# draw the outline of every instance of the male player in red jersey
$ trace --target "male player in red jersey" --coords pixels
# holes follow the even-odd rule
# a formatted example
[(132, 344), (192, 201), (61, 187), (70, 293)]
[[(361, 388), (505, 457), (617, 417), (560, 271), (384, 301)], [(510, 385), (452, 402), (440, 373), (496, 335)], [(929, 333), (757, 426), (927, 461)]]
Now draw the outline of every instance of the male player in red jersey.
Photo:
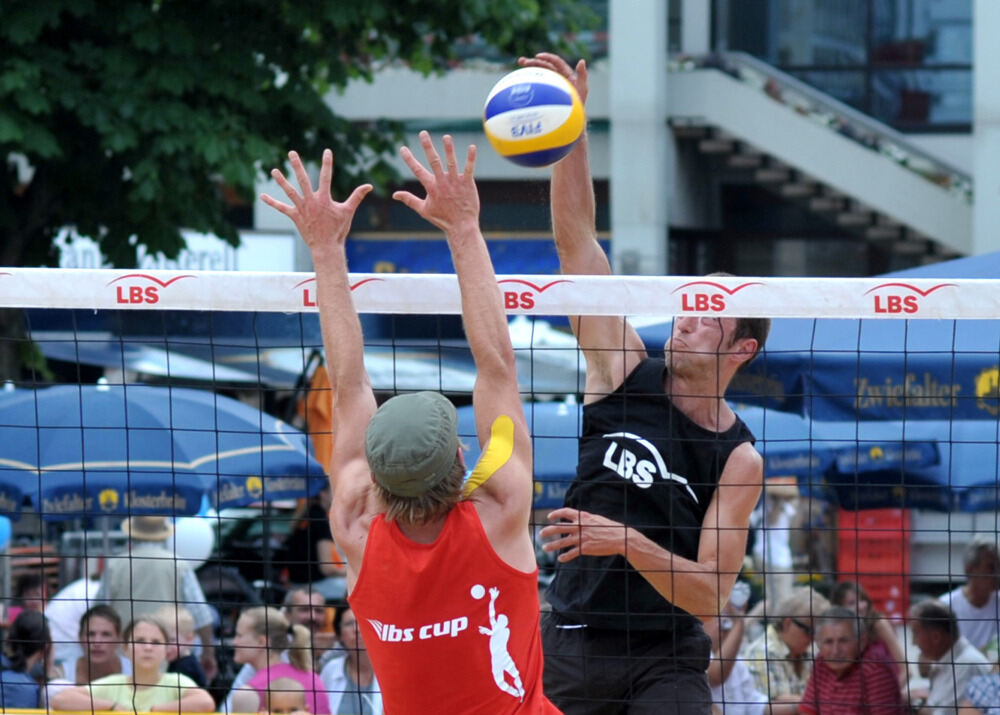
[(310, 248), (315, 266), (322, 331), (333, 384), (333, 445), (330, 478), (334, 495), (330, 518), (334, 538), (346, 557), (349, 598), (382, 690), (386, 713), (410, 713), (559, 713), (541, 692), (543, 663), (535, 554), (528, 527), (532, 495), (532, 448), (518, 390), (514, 356), (496, 277), (479, 226), (479, 200), (473, 174), (476, 152), (470, 145), (464, 170), (459, 170), (452, 138), (445, 135), (443, 162), (426, 131), (419, 135), (430, 169), (403, 147), (401, 155), (427, 193), (423, 200), (408, 192), (395, 192), (394, 197), (445, 232), (458, 277), (466, 335), (478, 369), (473, 398), (478, 438), (484, 452), (466, 484), (454, 406), (439, 393), (423, 392), (395, 396), (376, 410), (376, 401), (364, 366), (362, 329), (352, 302), (344, 244), (356, 209), (372, 186), (358, 186), (343, 204), (331, 199), (332, 154), (325, 151), (318, 186), (315, 192), (298, 155), (290, 153), (300, 192), (277, 169), (271, 173), (291, 201), (291, 206), (266, 196), (261, 199), (293, 220)]

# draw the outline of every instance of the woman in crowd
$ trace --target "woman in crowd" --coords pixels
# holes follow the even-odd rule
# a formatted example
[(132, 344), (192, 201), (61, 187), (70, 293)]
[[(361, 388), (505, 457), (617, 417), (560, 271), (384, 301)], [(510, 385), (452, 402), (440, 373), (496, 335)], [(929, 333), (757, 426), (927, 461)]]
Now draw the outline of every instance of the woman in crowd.
[(120, 650), (122, 639), (120, 618), (115, 610), (106, 604), (98, 604), (87, 610), (80, 619), (78, 637), (82, 652), (81, 656), (64, 660), (61, 665), (66, 679), (72, 684), (81, 685), (92, 682), (105, 676), (118, 674), (131, 675), (131, 664)]
[(11, 622), (24, 611), (30, 611), (43, 612), (48, 595), (46, 581), (43, 573), (39, 571), (25, 573), (19, 577), (15, 585), (13, 605), (9, 606), (7, 610), (7, 617)]
[(788, 597), (767, 613), (769, 622), (764, 633), (744, 647), (742, 657), (753, 676), (756, 690), (766, 695), (773, 702), (792, 703), (803, 694), (811, 672), (813, 636), (813, 614), (822, 612), (828, 605), (827, 599), (809, 587), (796, 587)]
[(906, 659), (903, 646), (894, 631), (892, 626), (884, 616), (875, 610), (871, 598), (861, 584), (851, 581), (837, 582), (831, 591), (830, 600), (831, 604), (855, 610), (863, 621), (868, 642), (875, 648), (882, 658), (891, 662), (895, 665), (901, 688), (907, 683)]
[(291, 678), (303, 685), (309, 712), (313, 715), (327, 715), (331, 713), (328, 697), (318, 676), (312, 670), (311, 639), (309, 630), (300, 624), (291, 625), (282, 613), (275, 608), (255, 607), (244, 611), (237, 620), (233, 658), (236, 663), (249, 665), (256, 671), (246, 684), (232, 692), (227, 702), (231, 712), (257, 712), (267, 701), (268, 683), (279, 678)]
[(122, 673), (103, 677), (89, 684), (66, 689), (52, 696), (51, 707), (57, 710), (89, 711), (98, 710), (119, 710), (139, 712), (161, 711), (184, 712), (211, 712), (216, 709), (212, 696), (184, 675), (162, 672), (166, 663), (168, 635), (163, 625), (149, 617), (141, 617), (132, 622), (123, 635), (129, 653), (133, 671), (131, 676)]
[(47, 680), (51, 650), (51, 639), (44, 617), (39, 610), (25, 610), (20, 613), (11, 625), (3, 653), (0, 657), (0, 705), (3, 709), (16, 708), (38, 708), (42, 703), (42, 687)]
[(344, 653), (334, 658), (323, 667), (320, 677), (329, 698), (331, 711), (335, 713), (356, 713), (360, 715), (382, 715), (382, 703), (380, 690), (355, 617), (347, 603), (337, 607), (333, 622), (333, 627)]

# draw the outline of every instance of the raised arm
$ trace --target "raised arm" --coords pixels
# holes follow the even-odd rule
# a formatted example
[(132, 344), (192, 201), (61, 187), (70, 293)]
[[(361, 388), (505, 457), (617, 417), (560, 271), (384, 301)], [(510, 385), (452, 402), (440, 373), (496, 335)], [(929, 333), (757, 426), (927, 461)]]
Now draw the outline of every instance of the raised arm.
[(534, 569), (534, 555), (527, 529), (532, 495), (532, 455), (530, 439), (520, 399), (514, 355), (505, 314), (493, 267), (479, 225), (479, 198), (474, 179), (476, 147), (469, 147), (464, 170), (459, 169), (453, 141), (447, 134), (443, 138), (445, 161), (441, 159), (428, 133), (421, 131), (420, 140), (428, 161), (429, 169), (421, 164), (406, 147), (401, 150), (401, 155), (425, 190), (426, 197), (421, 199), (409, 192), (396, 192), (394, 197), (445, 232), (461, 290), (464, 328), (477, 368), (473, 397), (477, 434), (483, 454), (470, 480), (477, 487), (470, 493), (494, 548), (509, 563), (526, 570)]
[(329, 368), (333, 396), (332, 429), (334, 437), (329, 477), (332, 491), (331, 529), (348, 562), (348, 581), (352, 583), (360, 567), (369, 520), (363, 517), (374, 508), (370, 474), (364, 450), (364, 434), (376, 405), (363, 359), (363, 337), (359, 318), (352, 302), (345, 248), (346, 238), (357, 207), (372, 188), (370, 183), (357, 187), (344, 203), (334, 201), (330, 193), (333, 165), (332, 151), (325, 150), (318, 185), (314, 191), (301, 159), (294, 151), (288, 155), (301, 191), (296, 190), (279, 170), (273, 170), (272, 175), (291, 202), (291, 206), (266, 195), (260, 196), (264, 202), (292, 219), (310, 250), (314, 264), (322, 335)]
[[(607, 257), (597, 240), (595, 199), (589, 161), (587, 130), (566, 158), (554, 165), (551, 180), (551, 205), (554, 235), (562, 273), (581, 275), (611, 275), (611, 269)], [(635, 331), (623, 316), (574, 316), (569, 320), (587, 362), (586, 394), (585, 402), (595, 401), (620, 386), (628, 374), (646, 355), (643, 343)], [(519, 65), (547, 68), (567, 78), (576, 88), (584, 104), (588, 94), (588, 76), (586, 62), (580, 59), (575, 69), (556, 54), (540, 53), (533, 58), (519, 58)]]

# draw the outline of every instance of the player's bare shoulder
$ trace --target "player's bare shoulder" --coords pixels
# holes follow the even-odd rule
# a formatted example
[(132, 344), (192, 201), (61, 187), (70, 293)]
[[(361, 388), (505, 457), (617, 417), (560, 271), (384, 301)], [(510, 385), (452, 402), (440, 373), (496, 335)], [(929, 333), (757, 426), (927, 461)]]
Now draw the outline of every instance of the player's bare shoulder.
[(763, 486), (763, 458), (750, 442), (743, 442), (733, 449), (727, 461), (724, 469), (720, 477), (720, 483), (745, 486)]

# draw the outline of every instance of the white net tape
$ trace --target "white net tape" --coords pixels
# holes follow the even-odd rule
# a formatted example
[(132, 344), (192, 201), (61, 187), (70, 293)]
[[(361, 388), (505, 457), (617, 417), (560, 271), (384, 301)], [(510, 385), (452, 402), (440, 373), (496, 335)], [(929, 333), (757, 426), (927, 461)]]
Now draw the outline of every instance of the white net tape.
[[(647, 316), (693, 314), (756, 317), (958, 319), (1000, 317), (1000, 280), (968, 279), (807, 278), (579, 276), (502, 275), (496, 279), (509, 313), (531, 315), (625, 315)], [(0, 270), (0, 307), (43, 308), (312, 312), (317, 310), (315, 277), (310, 273), (208, 272), (61, 269), (9, 268)], [(351, 282), (356, 308), (363, 313), (430, 314), (459, 314), (461, 309), (457, 277), (447, 274), (351, 274)]]

